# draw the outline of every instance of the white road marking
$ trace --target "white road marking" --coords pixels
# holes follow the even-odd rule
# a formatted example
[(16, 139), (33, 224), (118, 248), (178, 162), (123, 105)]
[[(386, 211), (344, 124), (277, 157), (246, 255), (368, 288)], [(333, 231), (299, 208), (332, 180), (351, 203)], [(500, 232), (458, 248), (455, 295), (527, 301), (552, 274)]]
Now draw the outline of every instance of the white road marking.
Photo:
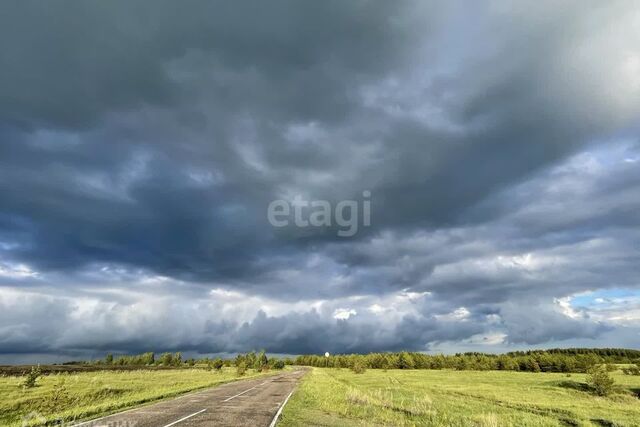
[(227, 402), (248, 392), (257, 388), (258, 387), (267, 383), (271, 381), (266, 381), (262, 383), (248, 389), (244, 391), (226, 399), (221, 402)]
[(190, 415), (184, 417), (178, 420), (164, 426), (165, 427), (170, 427), (175, 425), (190, 418), (202, 413), (206, 411), (208, 409), (204, 409), (202, 410), (197, 412)]
[(283, 410), (283, 409), (291, 396), (293, 392), (293, 390), (292, 390), (287, 397), (283, 403), (278, 410), (273, 419), (269, 427), (275, 427), (276, 425), (276, 423)]
[[(104, 419), (120, 415), (142, 409), (146, 406), (152, 406), (156, 404), (156, 402), (150, 402), (149, 404), (131, 408), (120, 412), (104, 416), (91, 420), (72, 425), (71, 427), (94, 426), (96, 422), (100, 421)], [(274, 380), (286, 377), (288, 375), (284, 375), (264, 382), (227, 399), (223, 400), (223, 402), (227, 402), (248, 392), (258, 387)], [(174, 398), (176, 400), (202, 393), (209, 391), (208, 388), (204, 390), (199, 390)], [(168, 425), (163, 427), (169, 427), (207, 410), (205, 408), (204, 410), (197, 412)], [(220, 385), (222, 387), (233, 384), (232, 382)], [(294, 374), (302, 372), (298, 370), (291, 373)], [(286, 403), (286, 399), (281, 408), (282, 409)]]

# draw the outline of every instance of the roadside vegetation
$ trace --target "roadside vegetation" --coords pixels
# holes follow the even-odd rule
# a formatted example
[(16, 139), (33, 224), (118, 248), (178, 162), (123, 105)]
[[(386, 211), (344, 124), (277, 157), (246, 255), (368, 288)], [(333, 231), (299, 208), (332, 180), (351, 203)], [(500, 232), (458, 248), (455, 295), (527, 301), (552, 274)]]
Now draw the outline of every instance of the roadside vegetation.
[[(330, 426), (360, 426), (383, 425), (406, 426), (475, 426), (479, 427), (516, 426), (640, 426), (640, 376), (625, 375), (619, 370), (609, 372), (603, 365), (589, 374), (538, 373), (524, 372), (433, 370), (393, 370), (371, 369), (357, 374), (350, 369), (315, 368), (305, 377), (285, 408), (279, 426), (291, 427), (305, 425)], [(595, 394), (593, 372), (597, 382), (610, 377), (614, 382), (606, 397)]]
[[(267, 357), (264, 352), (241, 354), (232, 360), (213, 359), (183, 360), (179, 353), (166, 353), (156, 357), (152, 352), (141, 355), (114, 357), (109, 355), (102, 361), (82, 362), (97, 369), (101, 366), (108, 369), (86, 372), (65, 372), (56, 370), (60, 365), (45, 367), (36, 366), (23, 371), (21, 375), (0, 375), (0, 425), (10, 427), (51, 425), (97, 417), (139, 405), (201, 389), (208, 388), (239, 379), (267, 375), (285, 367), (284, 361)], [(137, 369), (114, 370), (113, 365)]]

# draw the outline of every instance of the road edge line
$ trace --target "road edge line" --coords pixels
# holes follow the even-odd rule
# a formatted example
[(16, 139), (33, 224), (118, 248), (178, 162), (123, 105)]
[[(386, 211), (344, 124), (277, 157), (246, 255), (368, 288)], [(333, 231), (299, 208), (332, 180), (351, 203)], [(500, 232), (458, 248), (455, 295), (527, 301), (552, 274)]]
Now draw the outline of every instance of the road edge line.
[(295, 387), (289, 394), (285, 400), (276, 413), (269, 427), (275, 427), (276, 424), (278, 419), (282, 412), (289, 399), (295, 390)]

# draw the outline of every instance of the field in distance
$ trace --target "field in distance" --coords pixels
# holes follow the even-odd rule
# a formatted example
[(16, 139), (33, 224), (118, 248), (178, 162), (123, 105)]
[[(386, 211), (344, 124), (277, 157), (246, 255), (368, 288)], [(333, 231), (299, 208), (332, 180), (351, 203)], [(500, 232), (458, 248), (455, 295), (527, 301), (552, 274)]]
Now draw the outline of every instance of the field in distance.
[(623, 375), (619, 370), (610, 374), (616, 381), (616, 392), (607, 397), (594, 396), (585, 389), (586, 374), (542, 373), (491, 371), (417, 370), (388, 370), (370, 369), (359, 375), (348, 369), (313, 368), (286, 406), (279, 426), (359, 426), (368, 425), (419, 426), (606, 426), (640, 426), (640, 376)]

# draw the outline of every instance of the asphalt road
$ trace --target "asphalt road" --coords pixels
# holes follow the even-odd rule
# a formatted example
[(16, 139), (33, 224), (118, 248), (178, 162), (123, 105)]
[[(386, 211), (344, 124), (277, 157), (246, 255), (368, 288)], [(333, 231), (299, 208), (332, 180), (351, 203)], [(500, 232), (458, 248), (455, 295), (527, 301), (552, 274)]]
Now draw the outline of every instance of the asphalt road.
[(133, 409), (109, 416), (75, 425), (74, 427), (156, 427), (253, 426), (270, 426), (306, 370), (300, 369), (272, 376), (229, 383), (214, 388), (188, 394), (180, 397)]

